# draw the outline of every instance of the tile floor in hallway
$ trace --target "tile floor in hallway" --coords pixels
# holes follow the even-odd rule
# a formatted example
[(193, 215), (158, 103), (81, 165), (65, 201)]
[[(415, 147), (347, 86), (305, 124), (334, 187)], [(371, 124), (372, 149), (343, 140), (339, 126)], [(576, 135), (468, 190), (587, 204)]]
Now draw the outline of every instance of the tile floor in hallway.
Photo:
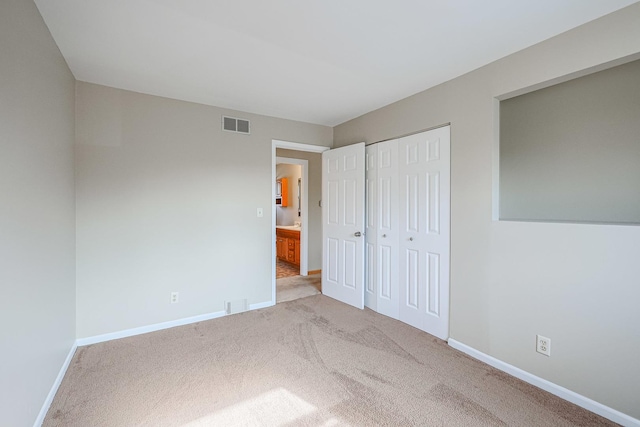
[(299, 266), (294, 265), (280, 260), (276, 260), (276, 279), (284, 278), (285, 277), (298, 276), (300, 273)]

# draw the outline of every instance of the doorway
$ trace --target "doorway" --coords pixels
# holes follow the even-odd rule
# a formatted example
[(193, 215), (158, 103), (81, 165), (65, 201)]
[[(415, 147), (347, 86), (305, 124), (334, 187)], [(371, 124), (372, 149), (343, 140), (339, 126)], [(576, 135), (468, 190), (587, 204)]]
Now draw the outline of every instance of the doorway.
[(308, 160), (302, 159), (277, 156), (276, 161), (276, 193), (275, 197), (276, 209), (276, 260), (277, 264), (276, 273), (276, 278), (297, 275), (306, 276), (308, 272), (308, 239), (301, 239), (302, 230), (308, 227)]
[[(322, 181), (317, 176), (320, 169), (312, 160), (311, 167), (313, 172), (310, 178), (309, 172), (310, 168), (309, 160), (330, 148), (279, 140), (272, 140), (272, 252), (272, 300), (274, 304), (281, 300), (278, 294), (278, 289), (283, 290), (283, 280), (292, 286), (315, 278), (320, 271), (321, 265), (317, 260), (322, 251), (316, 248), (322, 242), (316, 235), (322, 224), (314, 224), (320, 221), (319, 206), (321, 196), (319, 190)], [(287, 262), (288, 266), (296, 269), (299, 264), (299, 275), (277, 281), (276, 276), (278, 268), (278, 255)], [(277, 163), (292, 165), (297, 165), (301, 168), (299, 176), (288, 172), (283, 173), (279, 177), (277, 170)], [(282, 188), (282, 178), (286, 178), (287, 198), (287, 209), (282, 209), (283, 194), (277, 190)], [(285, 224), (278, 227), (277, 217), (281, 219), (286, 212)], [(288, 295), (297, 295), (297, 290), (293, 289)], [(287, 252), (290, 244), (292, 252)], [(294, 245), (299, 245), (298, 253)], [(300, 227), (296, 226), (296, 222), (300, 222)], [(283, 240), (278, 246), (278, 240)]]

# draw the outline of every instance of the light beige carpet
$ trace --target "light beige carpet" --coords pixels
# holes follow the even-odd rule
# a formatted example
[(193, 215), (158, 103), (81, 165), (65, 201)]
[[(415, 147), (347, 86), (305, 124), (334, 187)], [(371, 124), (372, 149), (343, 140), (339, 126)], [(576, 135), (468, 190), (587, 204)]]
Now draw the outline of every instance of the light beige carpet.
[(321, 291), (321, 274), (315, 274), (316, 275), (286, 277), (276, 280), (276, 302), (278, 303), (302, 298), (319, 294)]
[(492, 368), (450, 348), (445, 342), (402, 323), (368, 310), (362, 311), (337, 302), (323, 295), (316, 295), (263, 309), (148, 334), (79, 348), (76, 353), (45, 420), (44, 426), (444, 426), (580, 426), (613, 425), (604, 419)]

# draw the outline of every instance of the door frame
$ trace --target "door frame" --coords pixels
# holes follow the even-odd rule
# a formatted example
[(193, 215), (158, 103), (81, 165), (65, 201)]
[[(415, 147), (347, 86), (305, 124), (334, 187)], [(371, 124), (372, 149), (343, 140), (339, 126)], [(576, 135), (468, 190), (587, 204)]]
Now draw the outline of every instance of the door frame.
[[(272, 244), (271, 256), (272, 268), (272, 305), (276, 305), (276, 206), (274, 202), (276, 196), (275, 192), (276, 172), (276, 164), (278, 157), (275, 150), (279, 148), (312, 153), (320, 153), (332, 149), (330, 147), (287, 141), (272, 139), (272, 153), (271, 158), (272, 167), (271, 204), (272, 208), (271, 212)], [(308, 161), (305, 160), (306, 165), (303, 165), (302, 173), (304, 202), (301, 207), (302, 217), (301, 240), (301, 263), (300, 270), (302, 275), (303, 269), (303, 262), (305, 275), (308, 273)], [(292, 161), (298, 159), (287, 158), (286, 163), (299, 164)]]

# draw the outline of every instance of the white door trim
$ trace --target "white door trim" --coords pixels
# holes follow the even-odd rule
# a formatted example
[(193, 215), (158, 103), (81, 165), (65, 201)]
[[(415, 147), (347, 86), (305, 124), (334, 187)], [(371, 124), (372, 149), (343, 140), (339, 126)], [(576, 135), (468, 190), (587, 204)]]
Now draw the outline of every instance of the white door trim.
[[(276, 216), (275, 195), (276, 169), (276, 149), (280, 148), (313, 153), (321, 153), (330, 149), (330, 147), (272, 139), (272, 166), (271, 195), (270, 202), (272, 207), (271, 212), (272, 219), (271, 223), (272, 235), (272, 249), (271, 253), (272, 271), (271, 277), (272, 279), (272, 292), (271, 305), (276, 305), (276, 239)], [(305, 242), (308, 236), (308, 229), (303, 222), (303, 229), (305, 232)], [(305, 259), (308, 263), (308, 245), (305, 243), (304, 247), (307, 252)], [(307, 172), (307, 179), (304, 179), (304, 182), (308, 182), (308, 170)], [(305, 194), (308, 195), (308, 186), (305, 190)], [(303, 218), (308, 220), (308, 215), (304, 215)], [(301, 234), (301, 246), (302, 244), (302, 232)], [(308, 213), (308, 204), (306, 207)], [(307, 269), (308, 274), (308, 265), (306, 265)]]
[(278, 140), (272, 139), (272, 146), (275, 151), (275, 148), (280, 148), (301, 151), (316, 153), (321, 153), (331, 149), (331, 147), (321, 146), (309, 144)]

